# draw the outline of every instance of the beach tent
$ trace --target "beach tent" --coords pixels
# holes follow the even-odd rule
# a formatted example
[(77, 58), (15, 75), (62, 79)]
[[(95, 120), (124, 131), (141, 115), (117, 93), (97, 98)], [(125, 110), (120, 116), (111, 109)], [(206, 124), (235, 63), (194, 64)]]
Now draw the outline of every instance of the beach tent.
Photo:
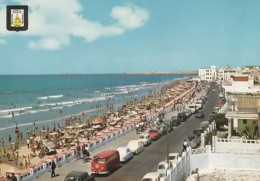
[(52, 149), (53, 149), (55, 148), (55, 144), (53, 142), (49, 142), (44, 144), (47, 148)]
[(102, 124), (103, 122), (103, 120), (99, 117), (95, 117), (93, 121), (92, 120), (92, 124)]

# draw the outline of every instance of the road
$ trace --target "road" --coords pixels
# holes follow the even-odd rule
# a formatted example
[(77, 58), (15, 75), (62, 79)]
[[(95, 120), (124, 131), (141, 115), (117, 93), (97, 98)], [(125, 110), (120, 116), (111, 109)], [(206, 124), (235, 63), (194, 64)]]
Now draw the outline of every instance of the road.
[[(141, 180), (146, 173), (156, 171), (159, 162), (166, 159), (166, 147), (167, 139), (165, 135), (158, 140), (149, 145), (143, 152), (136, 156), (127, 163), (122, 165), (121, 167), (112, 173), (108, 176), (97, 176), (96, 179), (98, 181), (136, 181)], [(205, 114), (205, 118), (195, 118), (193, 114), (187, 121), (181, 124), (177, 127), (170, 134), (170, 152), (181, 152), (183, 141), (192, 133), (194, 129), (199, 128), (199, 124), (203, 121), (208, 120), (211, 113), (217, 102), (218, 96), (217, 91), (215, 92), (209, 91), (208, 99), (204, 105), (203, 109)], [(74, 160), (56, 169), (57, 177), (50, 179), (50, 172), (44, 174), (37, 179), (37, 181), (44, 181), (48, 180), (57, 181), (62, 181), (69, 172), (77, 170), (78, 171), (86, 171), (90, 173), (91, 166), (90, 162), (83, 164), (81, 159), (79, 160)], [(110, 149), (115, 149), (121, 146), (125, 146), (131, 140), (138, 139), (138, 135), (133, 131), (97, 149), (90, 153), (91, 157), (96, 154), (102, 151)], [(170, 119), (172, 115), (177, 113), (170, 113), (166, 115), (166, 119)], [(217, 85), (212, 87), (217, 90)]]
[[(149, 146), (144, 149), (146, 150), (136, 156), (130, 161), (117, 170), (109, 176), (103, 177), (105, 176), (100, 176), (96, 177), (96, 181), (136, 181), (141, 180), (144, 175), (149, 172), (157, 171), (157, 166), (160, 161), (166, 160), (166, 149), (167, 137), (163, 136), (162, 138), (154, 142)], [(183, 141), (192, 133), (194, 129), (199, 128), (200, 122), (209, 120), (209, 117), (214, 107), (216, 106), (218, 98), (218, 88), (215, 84), (211, 87), (217, 91), (215, 92), (209, 91), (208, 99), (204, 105), (203, 109), (205, 114), (205, 118), (197, 118), (193, 115), (186, 121), (174, 129), (170, 134), (170, 152), (182, 152), (182, 147)], [(167, 115), (166, 119), (170, 119), (171, 115)]]

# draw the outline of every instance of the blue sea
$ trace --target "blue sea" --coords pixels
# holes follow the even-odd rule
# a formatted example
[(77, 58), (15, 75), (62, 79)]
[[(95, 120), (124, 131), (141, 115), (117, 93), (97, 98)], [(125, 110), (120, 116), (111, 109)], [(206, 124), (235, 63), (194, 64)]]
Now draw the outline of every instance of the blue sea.
[[(143, 95), (148, 95), (148, 91), (151, 90), (158, 92), (163, 85), (168, 84), (175, 80), (189, 78), (191, 75), (135, 75), (113, 74), (101, 74), (99, 75), (4, 75), (0, 76), (0, 139), (2, 136), (6, 140), (9, 134), (14, 135), (15, 122), (17, 123), (21, 131), (26, 132), (26, 129), (33, 129), (33, 123), (35, 120), (40, 129), (44, 123), (44, 126), (49, 125), (51, 129), (54, 122), (59, 122), (64, 124), (64, 120), (69, 116), (78, 114), (83, 111), (87, 112), (87, 117), (98, 115), (102, 114), (105, 110), (105, 103), (113, 104), (116, 109), (123, 105), (127, 101), (135, 99), (140, 100)], [(94, 107), (99, 103), (103, 106), (98, 110)], [(14, 114), (14, 119), (12, 116), (12, 111)], [(63, 114), (59, 114), (61, 110)]]

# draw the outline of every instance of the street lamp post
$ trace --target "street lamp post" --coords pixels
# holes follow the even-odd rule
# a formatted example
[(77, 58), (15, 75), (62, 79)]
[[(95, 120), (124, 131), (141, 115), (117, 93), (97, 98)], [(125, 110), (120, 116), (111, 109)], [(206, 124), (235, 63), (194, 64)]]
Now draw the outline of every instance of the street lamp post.
[(161, 120), (162, 122), (166, 127), (167, 141), (166, 152), (167, 156), (166, 154), (167, 161), (167, 164), (169, 164), (169, 125), (164, 122), (162, 118)]

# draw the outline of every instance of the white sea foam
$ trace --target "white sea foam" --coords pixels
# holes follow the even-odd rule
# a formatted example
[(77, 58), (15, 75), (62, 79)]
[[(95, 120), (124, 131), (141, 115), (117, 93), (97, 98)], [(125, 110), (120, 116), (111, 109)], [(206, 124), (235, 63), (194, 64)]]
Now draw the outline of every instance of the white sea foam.
[(53, 110), (58, 109), (63, 109), (63, 107), (52, 107), (51, 109)]
[(31, 114), (35, 114), (36, 113), (49, 111), (49, 109), (42, 109), (38, 110), (30, 111), (27, 113)]
[(62, 95), (51, 95), (51, 96), (37, 97), (37, 99), (45, 100), (48, 99), (54, 99), (61, 98), (64, 96)]

